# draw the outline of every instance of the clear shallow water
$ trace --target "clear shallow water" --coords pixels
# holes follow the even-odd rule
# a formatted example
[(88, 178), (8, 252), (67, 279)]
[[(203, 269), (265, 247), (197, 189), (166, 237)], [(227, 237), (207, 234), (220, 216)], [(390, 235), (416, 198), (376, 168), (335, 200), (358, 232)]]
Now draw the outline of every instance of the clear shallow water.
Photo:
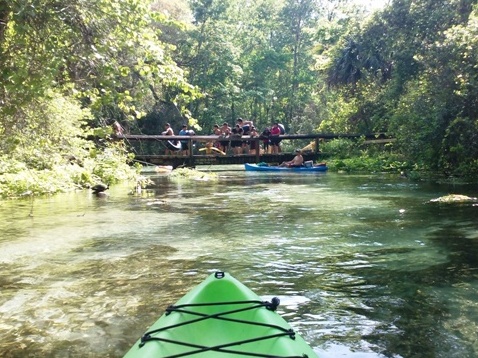
[(0, 205), (0, 354), (6, 357), (121, 357), (162, 311), (210, 273), (219, 270), (228, 271), (264, 298), (281, 297), (280, 311), (323, 358), (336, 357), (366, 358), (389, 357), (477, 357), (478, 350), (478, 206), (472, 204), (450, 205), (429, 204), (427, 200), (451, 193), (477, 196), (477, 187), (454, 187), (412, 182), (382, 176), (308, 175), (275, 175), (222, 170), (217, 183), (199, 182), (172, 182), (164, 177), (153, 177), (156, 184), (140, 196), (130, 196), (128, 186), (112, 188), (107, 198), (97, 198), (88, 193), (67, 194), (33, 201), (3, 201)]

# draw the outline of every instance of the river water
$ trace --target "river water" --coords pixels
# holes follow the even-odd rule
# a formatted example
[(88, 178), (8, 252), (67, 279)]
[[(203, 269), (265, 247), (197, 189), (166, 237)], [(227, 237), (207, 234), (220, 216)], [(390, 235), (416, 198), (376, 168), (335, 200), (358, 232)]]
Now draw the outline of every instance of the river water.
[(478, 205), (471, 203), (456, 205), (430, 204), (429, 199), (453, 193), (477, 196), (477, 187), (415, 182), (381, 175), (343, 175), (331, 173), (307, 175), (277, 175), (266, 173), (247, 173), (233, 167), (220, 170), (218, 182), (190, 181), (172, 181), (165, 176), (151, 176), (155, 184), (138, 195), (130, 195), (130, 185), (112, 187), (107, 198), (98, 198), (87, 192), (63, 194), (48, 198), (0, 202), (0, 357), (121, 357), (166, 308), (211, 273), (218, 270), (228, 271), (265, 299), (276, 296), (282, 300), (279, 311), (310, 344), (321, 358), (436, 357), (478, 357)]

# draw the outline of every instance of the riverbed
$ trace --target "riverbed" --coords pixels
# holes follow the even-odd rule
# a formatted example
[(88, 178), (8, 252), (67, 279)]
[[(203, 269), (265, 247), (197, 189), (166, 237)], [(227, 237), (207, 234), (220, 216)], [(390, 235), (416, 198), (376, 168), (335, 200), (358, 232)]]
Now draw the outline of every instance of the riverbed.
[(172, 181), (165, 175), (151, 175), (152, 184), (140, 193), (133, 192), (134, 183), (127, 183), (110, 188), (106, 197), (97, 197), (88, 191), (62, 194), (51, 197), (0, 202), (0, 356), (8, 357), (121, 357), (166, 308), (211, 273), (220, 270), (230, 273), (264, 298), (276, 296), (282, 300), (279, 311), (310, 344), (320, 357), (372, 358), (385, 357), (478, 357), (478, 205), (473, 202), (454, 204), (429, 203), (430, 199), (453, 193), (478, 197), (477, 186), (416, 182), (390, 175), (352, 175), (331, 173), (282, 175), (246, 172), (237, 167), (226, 167), (217, 171), (218, 181)]

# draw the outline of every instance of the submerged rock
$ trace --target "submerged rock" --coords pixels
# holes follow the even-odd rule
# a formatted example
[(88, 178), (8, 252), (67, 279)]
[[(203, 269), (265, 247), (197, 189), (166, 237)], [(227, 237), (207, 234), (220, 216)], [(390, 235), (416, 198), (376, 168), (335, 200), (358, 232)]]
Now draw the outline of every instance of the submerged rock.
[(443, 196), (435, 199), (431, 199), (430, 202), (435, 203), (457, 203), (474, 202), (478, 201), (477, 197), (471, 197), (463, 195), (455, 194), (451, 194), (449, 195)]

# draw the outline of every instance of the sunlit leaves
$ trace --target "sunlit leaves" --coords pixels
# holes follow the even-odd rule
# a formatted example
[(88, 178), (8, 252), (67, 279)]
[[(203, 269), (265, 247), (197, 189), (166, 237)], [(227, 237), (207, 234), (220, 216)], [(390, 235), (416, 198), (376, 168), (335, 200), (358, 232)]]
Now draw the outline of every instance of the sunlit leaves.
[[(28, 167), (40, 170), (54, 167), (68, 153), (80, 158), (86, 145), (81, 138), (90, 133), (80, 120), (88, 120), (89, 124), (105, 126), (103, 132), (109, 133), (112, 119), (134, 120), (142, 117), (159, 102), (174, 101), (179, 109), (197, 94), (197, 90), (186, 82), (184, 73), (172, 59), (170, 47), (160, 41), (158, 22), (167, 21), (165, 15), (153, 12), (149, 0), (0, 0), (0, 151), (26, 161)], [(69, 103), (76, 111), (65, 105), (62, 101)], [(125, 160), (119, 155), (114, 159)]]
[[(452, 166), (461, 167), (460, 173), (464, 173), (463, 166), (467, 162), (473, 167), (469, 158), (476, 156), (471, 139), (465, 135), (458, 136), (459, 128), (468, 128), (463, 125), (453, 125), (453, 132), (450, 127), (457, 117), (462, 121), (474, 121), (478, 116), (478, 98), (477, 46), (476, 15), (472, 13), (468, 22), (467, 18), (471, 11), (473, 1), (417, 0), (394, 1), (392, 5), (363, 25), (361, 30), (348, 35), (334, 51), (334, 57), (329, 70), (329, 82), (337, 87), (351, 99), (358, 100), (357, 112), (350, 116), (351, 121), (358, 117), (361, 123), (371, 123), (366, 127), (387, 131), (398, 139), (395, 147), (412, 159), (434, 169), (447, 168), (447, 172), (453, 172)], [(461, 148), (465, 154), (460, 155), (460, 163), (451, 156), (454, 148)], [(459, 146), (452, 143), (457, 138), (462, 138), (463, 142)], [(442, 141), (445, 135), (454, 140)]]
[[(13, 108), (38, 96), (51, 87), (71, 88), (68, 83), (74, 83), (75, 91), (88, 99), (93, 108), (100, 109), (105, 105), (114, 105), (121, 92), (127, 90), (131, 92), (133, 101), (138, 101), (152, 89), (159, 98), (170, 85), (184, 87), (185, 80), (182, 73), (168, 54), (167, 45), (160, 42), (158, 28), (153, 25), (160, 21), (166, 21), (164, 16), (150, 10), (151, 1), (129, 0), (78, 0), (74, 1), (56, 0), (18, 0), (8, 3), (4, 41), (0, 43), (3, 56), (1, 61), (4, 88), (0, 90), (0, 95), (5, 103)], [(98, 100), (98, 90), (102, 90), (101, 96), (108, 94)], [(124, 102), (124, 108), (129, 107)]]

